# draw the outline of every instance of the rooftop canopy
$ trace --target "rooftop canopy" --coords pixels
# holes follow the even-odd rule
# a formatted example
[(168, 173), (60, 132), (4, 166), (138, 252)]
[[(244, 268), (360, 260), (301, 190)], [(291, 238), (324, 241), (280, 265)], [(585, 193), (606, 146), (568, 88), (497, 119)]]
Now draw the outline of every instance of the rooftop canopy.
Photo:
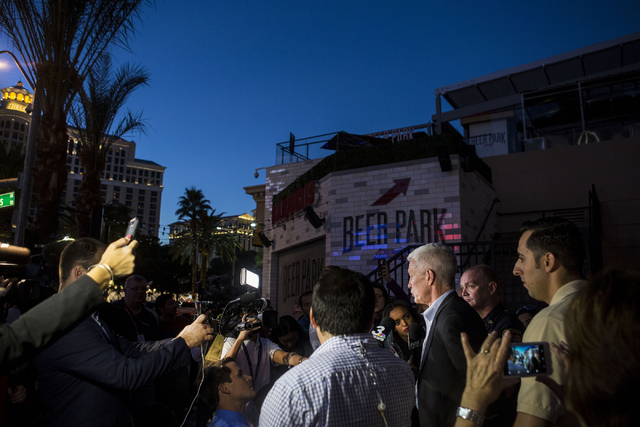
[[(527, 93), (540, 91), (570, 84), (576, 84), (594, 79), (640, 70), (640, 32), (632, 34), (555, 56), (444, 87), (435, 90), (435, 95), (444, 97), (454, 110), (441, 113), (440, 121), (437, 114), (432, 118), (441, 123), (520, 103), (521, 96)], [(440, 110), (438, 101), (436, 109)]]

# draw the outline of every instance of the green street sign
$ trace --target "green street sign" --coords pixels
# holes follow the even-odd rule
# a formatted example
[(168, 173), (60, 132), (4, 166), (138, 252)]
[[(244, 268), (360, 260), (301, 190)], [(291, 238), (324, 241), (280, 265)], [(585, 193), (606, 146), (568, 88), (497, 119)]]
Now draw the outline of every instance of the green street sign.
[(1, 194), (0, 197), (0, 208), (8, 207), (16, 205), (15, 204), (15, 192), (11, 192), (9, 193)]

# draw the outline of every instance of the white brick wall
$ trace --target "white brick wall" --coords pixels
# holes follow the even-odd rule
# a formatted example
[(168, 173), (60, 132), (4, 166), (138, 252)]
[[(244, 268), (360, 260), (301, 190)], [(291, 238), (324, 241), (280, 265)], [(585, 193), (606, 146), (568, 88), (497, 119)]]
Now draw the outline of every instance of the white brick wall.
[[(443, 216), (442, 232), (447, 243), (474, 239), (495, 196), (493, 189), (476, 173), (464, 173), (459, 170), (459, 159), (455, 154), (452, 158), (453, 171), (442, 173), (437, 158), (423, 159), (393, 164), (332, 173), (319, 181), (320, 200), (314, 209), (318, 215), (325, 218), (326, 224), (318, 229), (313, 228), (301, 214), (285, 222), (286, 230), (280, 225), (266, 232), (270, 239), (275, 239), (273, 246), (265, 250), (263, 273), (265, 295), (276, 302), (277, 264), (277, 252), (320, 238), (325, 237), (326, 247), (325, 265), (334, 265), (350, 268), (367, 274), (377, 267), (377, 260), (373, 257), (382, 250), (396, 251), (409, 244), (419, 244), (437, 240), (433, 224)], [(312, 167), (317, 160), (303, 163), (269, 168), (267, 176), (265, 217), (271, 219), (272, 196), (282, 190), (300, 174)], [(370, 206), (380, 197), (395, 186), (394, 179), (411, 178), (406, 194), (400, 194), (387, 204), (380, 206)], [(377, 241), (377, 220), (379, 212), (387, 215), (387, 243)], [(344, 248), (345, 232), (345, 217), (350, 217), (354, 246)], [(491, 238), (496, 228), (494, 211), (485, 228), (482, 240)], [(400, 228), (400, 241), (396, 241), (396, 211), (405, 212), (405, 225)], [(407, 229), (411, 210), (414, 214), (416, 235), (412, 235), (410, 241), (406, 243)], [(425, 221), (430, 221), (430, 227), (424, 230), (424, 242), (421, 241), (420, 210), (426, 210)], [(366, 228), (367, 214), (374, 214), (370, 219), (369, 237), (375, 245), (366, 245)], [(356, 219), (359, 215), (358, 224), (362, 231), (356, 234)], [(365, 245), (355, 246), (356, 237), (361, 244), (365, 240)], [(434, 208), (438, 217), (434, 219)], [(347, 241), (352, 237), (347, 233)], [(441, 215), (443, 208), (447, 213)]]

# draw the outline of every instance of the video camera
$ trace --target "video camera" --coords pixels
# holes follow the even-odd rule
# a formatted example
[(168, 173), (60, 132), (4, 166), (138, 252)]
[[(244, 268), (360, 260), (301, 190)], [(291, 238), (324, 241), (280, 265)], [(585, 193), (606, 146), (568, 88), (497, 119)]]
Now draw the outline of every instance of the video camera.
[[(212, 328), (225, 337), (232, 336), (236, 332), (254, 329), (263, 326), (266, 328), (271, 328), (277, 325), (279, 320), (278, 312), (272, 311), (265, 311), (267, 304), (267, 300), (260, 297), (258, 293), (254, 292), (244, 294), (237, 298), (228, 302), (219, 316), (208, 314), (208, 319)], [(246, 318), (243, 323), (242, 319), (246, 313), (251, 316)], [(199, 301), (196, 305), (202, 307), (202, 302)]]
[[(212, 276), (207, 279), (207, 283), (200, 293), (202, 301), (196, 301), (197, 314), (207, 314), (209, 322), (214, 330), (226, 337), (238, 332), (250, 330), (260, 327), (271, 328), (277, 325), (279, 321), (278, 313), (274, 311), (265, 311), (267, 300), (263, 298), (254, 290), (259, 289), (259, 276), (243, 268), (240, 272), (240, 287), (228, 282), (231, 276)], [(243, 322), (242, 318), (246, 314), (252, 315)]]
[(16, 304), (22, 313), (55, 293), (53, 288), (58, 284), (51, 283), (50, 277), (54, 274), (53, 268), (46, 262), (42, 255), (31, 256), (29, 249), (2, 243), (0, 247), (0, 276), (5, 277), (0, 286), (0, 315), (3, 320), (8, 309)]

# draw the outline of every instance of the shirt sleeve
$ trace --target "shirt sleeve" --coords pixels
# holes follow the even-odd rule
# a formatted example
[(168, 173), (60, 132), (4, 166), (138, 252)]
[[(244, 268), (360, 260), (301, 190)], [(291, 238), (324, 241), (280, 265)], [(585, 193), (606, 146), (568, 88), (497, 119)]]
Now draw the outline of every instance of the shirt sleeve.
[(410, 304), (411, 304), (411, 302), (410, 297), (406, 294), (402, 288), (395, 280), (392, 280), (386, 284), (387, 288), (392, 292), (397, 299), (402, 300)]
[(262, 406), (259, 423), (260, 427), (300, 426), (311, 425), (307, 423), (306, 424), (302, 414), (308, 413), (313, 407), (306, 405), (305, 396), (300, 396), (297, 389), (288, 385), (283, 381), (276, 381), (266, 398)]
[[(565, 408), (557, 397), (546, 385), (535, 380), (535, 377), (522, 378), (520, 390), (518, 396), (518, 402), (517, 411), (521, 412), (555, 423), (559, 417), (566, 412)], [(564, 323), (552, 317), (546, 316), (540, 312), (531, 322), (525, 332), (523, 342), (534, 342), (541, 341), (554, 342), (558, 343), (562, 340), (567, 341), (564, 332)], [(562, 383), (562, 372), (560, 368), (560, 361), (555, 354), (551, 352), (551, 362), (553, 373), (549, 376), (561, 385)]]
[(190, 354), (189, 349), (184, 340), (180, 338), (173, 340), (151, 352), (136, 358), (127, 357), (105, 338), (97, 325), (90, 324), (91, 320), (87, 320), (47, 350), (47, 359), (59, 370), (76, 377), (114, 388), (128, 390), (135, 390), (168, 371), (176, 364), (186, 364), (190, 362)]
[(236, 339), (231, 337), (227, 337), (224, 341), (223, 347), (221, 353), (221, 357), (224, 358), (229, 351), (233, 345), (235, 343)]
[(277, 344), (270, 340), (265, 338), (266, 339), (262, 339), (262, 345), (264, 345), (267, 352), (272, 363), (273, 364), (274, 364), (273, 357), (274, 357), (274, 353), (278, 350), (283, 350)]

